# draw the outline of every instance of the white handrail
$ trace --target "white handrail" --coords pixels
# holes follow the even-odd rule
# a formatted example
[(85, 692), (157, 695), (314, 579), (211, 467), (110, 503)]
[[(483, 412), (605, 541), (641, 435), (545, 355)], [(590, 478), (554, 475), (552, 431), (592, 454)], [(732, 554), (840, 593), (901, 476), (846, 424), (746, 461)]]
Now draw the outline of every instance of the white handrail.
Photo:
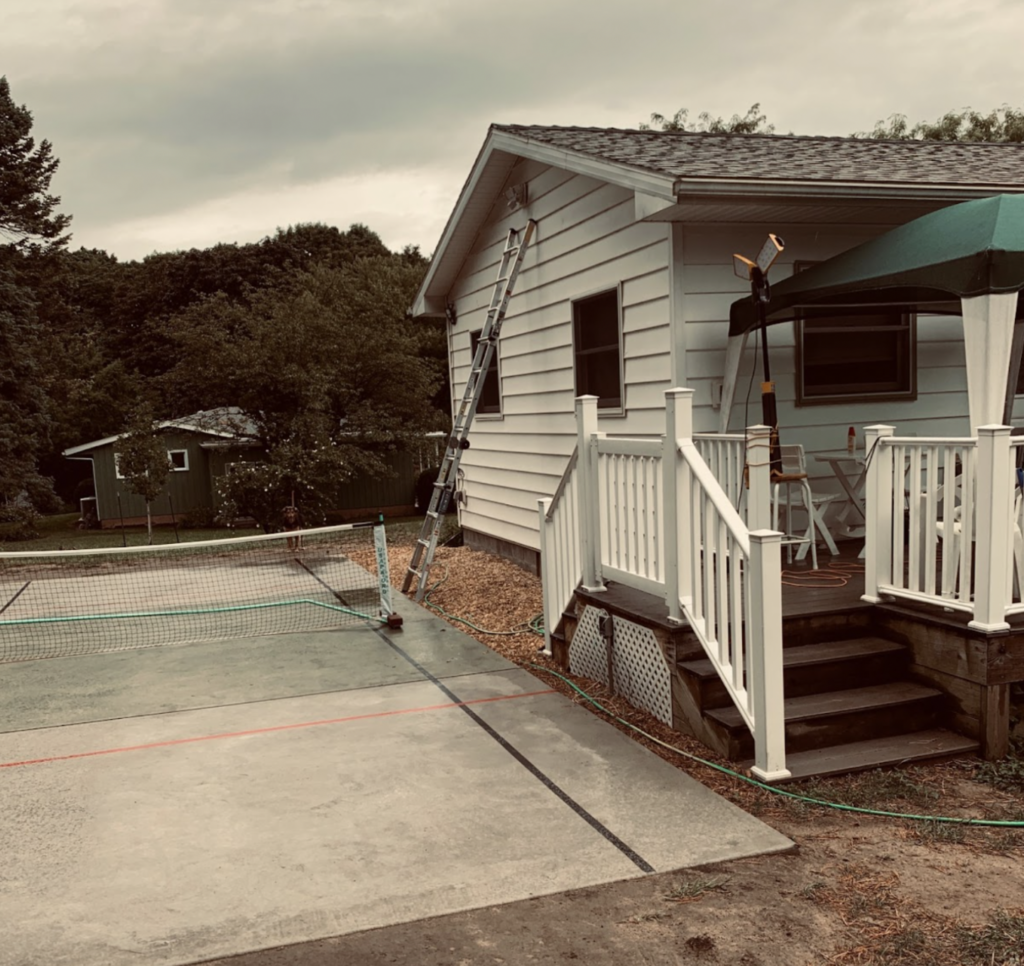
[(551, 655), (551, 634), (557, 629), (562, 614), (571, 601), (582, 575), (580, 556), (580, 531), (578, 477), (578, 450), (574, 449), (553, 498), (538, 500), (545, 654)]

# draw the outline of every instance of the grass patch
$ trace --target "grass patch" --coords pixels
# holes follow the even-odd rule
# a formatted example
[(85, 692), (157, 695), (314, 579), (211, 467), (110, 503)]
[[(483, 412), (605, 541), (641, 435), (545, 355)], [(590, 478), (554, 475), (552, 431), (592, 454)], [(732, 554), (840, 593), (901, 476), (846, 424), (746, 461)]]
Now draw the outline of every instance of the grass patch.
[(1024, 792), (1024, 739), (1017, 737), (1013, 739), (1009, 753), (1005, 758), (997, 761), (981, 763), (975, 771), (975, 778), (1004, 791), (1019, 792)]
[[(932, 807), (941, 798), (938, 790), (920, 780), (921, 774), (918, 769), (902, 769), (869, 771), (830, 779), (814, 779), (789, 785), (786, 789), (808, 797), (860, 808), (895, 810), (914, 808), (926, 809)], [(799, 812), (819, 807), (788, 798), (789, 806)]]
[(911, 827), (915, 838), (926, 844), (963, 844), (967, 836), (968, 827), (964, 824), (932, 821), (914, 822)]
[(679, 903), (695, 901), (711, 891), (726, 891), (725, 886), (728, 881), (729, 876), (699, 876), (676, 884), (662, 897), (666, 900)]
[(1024, 962), (1024, 914), (1013, 914), (1000, 910), (984, 926), (976, 928), (958, 925), (955, 930), (954, 937), (958, 962), (964, 966), (1021, 966)]

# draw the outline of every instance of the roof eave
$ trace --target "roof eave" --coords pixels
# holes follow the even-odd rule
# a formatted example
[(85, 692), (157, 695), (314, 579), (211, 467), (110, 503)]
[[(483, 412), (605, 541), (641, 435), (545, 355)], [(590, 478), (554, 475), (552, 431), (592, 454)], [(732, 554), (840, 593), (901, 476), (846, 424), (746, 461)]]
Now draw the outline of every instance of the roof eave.
[[(445, 227), (427, 273), (414, 301), (411, 312), (414, 317), (444, 316), (446, 296), (493, 204), (494, 198), (518, 159), (525, 158), (583, 175), (597, 178), (652, 196), (674, 201), (673, 182), (670, 177), (630, 166), (555, 147), (527, 137), (492, 127), (477, 158)], [(481, 191), (486, 197), (477, 197)]]
[(791, 179), (737, 179), (675, 178), (672, 191), (677, 200), (700, 199), (736, 200), (753, 197), (762, 198), (768, 196), (781, 199), (799, 199), (815, 202), (825, 199), (836, 200), (921, 201), (968, 200), (990, 196), (999, 193), (1021, 193), (1024, 189), (1020, 184), (965, 185), (952, 183), (937, 184), (849, 181), (814, 181)]

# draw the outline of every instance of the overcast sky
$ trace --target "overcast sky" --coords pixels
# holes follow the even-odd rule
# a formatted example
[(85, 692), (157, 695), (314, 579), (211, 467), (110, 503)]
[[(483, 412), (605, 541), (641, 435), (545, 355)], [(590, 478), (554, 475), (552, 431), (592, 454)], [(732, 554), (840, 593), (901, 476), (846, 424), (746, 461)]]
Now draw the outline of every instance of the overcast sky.
[(128, 260), (161, 251), (256, 240), (297, 222), (366, 223), (394, 250), (412, 242), (431, 252), (491, 122), (634, 127), (654, 110), (667, 115), (682, 107), (730, 117), (758, 101), (779, 132), (849, 135), (899, 111), (915, 122), (969, 105), (980, 110), (1024, 104), (1020, 47), (1024, 7), (1020, 0), (768, 0), (744, 4), (690, 0), (637, 0), (605, 4), (588, 0), (85, 0), (3, 0), (0, 59), (15, 101), (33, 111), (35, 136), (50, 140), (62, 164), (52, 186), (73, 219), (73, 246), (99, 247)]

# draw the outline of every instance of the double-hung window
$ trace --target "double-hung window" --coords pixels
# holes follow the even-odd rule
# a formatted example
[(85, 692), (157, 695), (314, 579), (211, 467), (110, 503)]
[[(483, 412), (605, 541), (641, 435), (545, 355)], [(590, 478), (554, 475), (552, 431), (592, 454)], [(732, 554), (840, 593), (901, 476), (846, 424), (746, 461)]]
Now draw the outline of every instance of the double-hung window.
[[(485, 376), (476, 412), (483, 415), (501, 414), (501, 401), (498, 362), (498, 343), (495, 344)], [(471, 347), (471, 363), (475, 358), (482, 330), (478, 330), (470, 333)]]
[(575, 395), (595, 395), (599, 398), (598, 409), (621, 410), (623, 406), (622, 331), (619, 289), (617, 288), (576, 300), (572, 304)]
[[(824, 404), (859, 399), (876, 401), (916, 399), (916, 321), (914, 315), (895, 310), (859, 314), (855, 312), (839, 315), (806, 314), (796, 322), (796, 397), (798, 405)], [(795, 270), (806, 268), (815, 263), (797, 263)]]

